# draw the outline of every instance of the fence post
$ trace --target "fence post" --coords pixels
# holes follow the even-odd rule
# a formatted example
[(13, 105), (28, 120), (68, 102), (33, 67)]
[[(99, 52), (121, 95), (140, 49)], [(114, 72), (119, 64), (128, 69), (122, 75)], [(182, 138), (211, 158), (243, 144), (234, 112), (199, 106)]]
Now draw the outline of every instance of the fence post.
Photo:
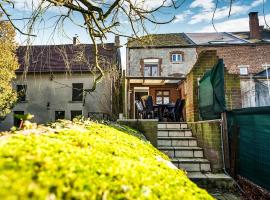
[(239, 128), (237, 124), (234, 124), (233, 127), (232, 139), (231, 144), (231, 173), (233, 178), (237, 178), (236, 177), (238, 173), (238, 153), (239, 137)]
[(221, 124), (222, 134), (223, 146), (224, 160), (224, 164), (226, 169), (230, 169), (230, 162), (229, 145), (228, 133), (227, 124), (227, 117), (226, 112), (222, 112), (224, 113), (221, 113), (221, 120), (222, 118)]

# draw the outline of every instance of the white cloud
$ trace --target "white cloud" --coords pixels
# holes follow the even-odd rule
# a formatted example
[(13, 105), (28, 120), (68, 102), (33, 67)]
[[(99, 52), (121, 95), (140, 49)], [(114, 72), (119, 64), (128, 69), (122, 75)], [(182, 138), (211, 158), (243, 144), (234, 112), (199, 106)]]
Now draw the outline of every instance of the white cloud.
[[(192, 16), (190, 21), (187, 23), (192, 24), (194, 24), (199, 23), (204, 21), (209, 22), (212, 20), (214, 10), (212, 6), (212, 8), (213, 9), (209, 10), (211, 8), (210, 3), (211, 1), (213, 4), (213, 0), (211, 0), (209, 1), (205, 4), (209, 6), (196, 6), (204, 9), (200, 11), (199, 12), (199, 13)], [(246, 13), (251, 9), (263, 3), (263, 0), (256, 0), (250, 5), (246, 5), (236, 4), (236, 3), (232, 5), (231, 11), (231, 15), (237, 16), (238, 15), (242, 15), (240, 14)], [(223, 6), (225, 7), (217, 8), (216, 10), (214, 18), (216, 20), (223, 19), (227, 17), (228, 17), (230, 8), (229, 6)], [(204, 3), (202, 2), (207, 0), (197, 0), (200, 1), (200, 2), (196, 4), (197, 5), (202, 5), (200, 3)], [(195, 0), (191, 5), (195, 2), (196, 2)]]
[(190, 8), (201, 8), (205, 11), (209, 11), (213, 9), (215, 6), (214, 1), (212, 0), (197, 0), (193, 1), (190, 5)]
[[(263, 3), (264, 0), (256, 0), (252, 2), (251, 7), (255, 7)], [(268, 0), (265, 0), (265, 4), (266, 2)]]
[[(241, 18), (224, 21), (225, 22), (216, 23), (215, 26), (218, 32), (228, 32), (245, 31), (249, 31), (249, 18), (247, 17), (243, 18)], [(212, 25), (209, 25), (202, 28), (203, 29), (196, 31), (199, 32), (211, 32), (215, 31)], [(265, 25), (265, 22), (263, 16), (259, 16), (259, 21), (260, 25)], [(270, 20), (270, 14), (266, 15), (266, 21), (269, 22)]]
[(175, 16), (175, 20), (172, 22), (175, 23), (182, 22), (186, 20), (187, 18), (188, 17), (194, 13), (189, 10), (186, 11), (182, 12), (182, 13)]
[(137, 7), (143, 8), (143, 9), (147, 10), (151, 10), (157, 8), (161, 6), (166, 6), (171, 5), (171, 0), (131, 0), (132, 3)]

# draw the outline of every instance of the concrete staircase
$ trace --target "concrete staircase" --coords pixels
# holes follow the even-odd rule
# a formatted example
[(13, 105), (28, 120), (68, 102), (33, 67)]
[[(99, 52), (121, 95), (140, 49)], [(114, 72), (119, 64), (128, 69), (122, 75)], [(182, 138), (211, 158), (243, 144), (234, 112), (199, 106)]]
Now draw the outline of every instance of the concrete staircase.
[(215, 188), (217, 187), (221, 189), (233, 189), (234, 185), (234, 182), (232, 178), (224, 174), (215, 174), (211, 173), (211, 167), (210, 162), (204, 157), (203, 148), (198, 147), (196, 138), (192, 136), (192, 131), (188, 127), (187, 123), (158, 123), (158, 130), (157, 134), (158, 138), (157, 145), (158, 143), (158, 149), (166, 154), (170, 157), (173, 164), (180, 169), (187, 171), (187, 176), (201, 187), (209, 189), (210, 188)]

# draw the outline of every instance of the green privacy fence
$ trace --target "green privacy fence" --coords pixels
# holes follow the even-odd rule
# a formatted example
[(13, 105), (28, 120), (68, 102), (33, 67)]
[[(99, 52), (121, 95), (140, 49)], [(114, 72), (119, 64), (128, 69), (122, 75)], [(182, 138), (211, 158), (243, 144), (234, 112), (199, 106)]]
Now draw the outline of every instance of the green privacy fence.
[[(248, 108), (230, 111), (231, 112), (227, 112), (228, 128), (228, 132), (230, 140), (231, 148), (232, 150), (232, 143), (237, 145), (235, 150), (237, 151), (236, 162), (236, 170), (238, 174), (269, 190), (270, 190), (270, 107), (257, 107), (255, 108)], [(233, 141), (237, 139), (237, 142)]]
[(220, 113), (224, 112), (226, 109), (225, 101), (224, 86), (224, 67), (223, 60), (219, 59), (218, 63), (214, 66), (213, 66), (212, 70), (206, 72), (202, 78), (199, 82), (199, 105), (200, 115), (203, 120), (208, 120), (220, 118)]

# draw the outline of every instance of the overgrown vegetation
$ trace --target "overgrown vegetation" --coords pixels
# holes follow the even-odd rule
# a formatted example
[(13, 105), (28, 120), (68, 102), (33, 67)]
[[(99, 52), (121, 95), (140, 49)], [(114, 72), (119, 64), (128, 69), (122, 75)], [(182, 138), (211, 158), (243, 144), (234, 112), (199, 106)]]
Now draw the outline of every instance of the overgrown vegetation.
[(88, 121), (73, 123), (67, 121), (54, 123), (49, 126), (39, 126), (35, 129), (17, 131), (13, 134), (8, 133), (0, 137), (0, 199), (119, 199), (213, 199), (205, 191), (200, 189), (188, 179), (184, 172), (173, 168), (168, 165), (168, 158), (157, 150), (149, 143), (142, 138), (136, 137), (138, 132), (124, 127), (100, 124)]
[(10, 108), (13, 106), (17, 99), (17, 95), (16, 94), (12, 89), (11, 81), (15, 76), (15, 71), (18, 67), (18, 63), (15, 52), (16, 50), (15, 35), (15, 31), (11, 24), (9, 22), (3, 21), (2, 20), (2, 14), (0, 11), (0, 50), (1, 48), (0, 55), (0, 120), (7, 114), (10, 112)]

